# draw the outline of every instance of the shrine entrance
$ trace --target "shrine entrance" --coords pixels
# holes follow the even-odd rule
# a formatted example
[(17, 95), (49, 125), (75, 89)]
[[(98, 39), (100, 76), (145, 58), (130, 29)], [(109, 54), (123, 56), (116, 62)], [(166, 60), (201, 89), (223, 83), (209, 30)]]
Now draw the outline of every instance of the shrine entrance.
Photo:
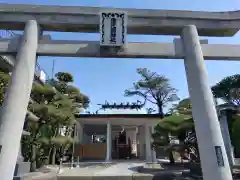
[[(148, 162), (156, 162), (156, 156), (155, 152), (151, 148), (151, 144), (152, 140), (151, 135), (155, 126), (159, 120), (159, 114), (145, 114), (135, 109), (139, 109), (144, 105), (138, 103), (126, 104), (115, 104), (117, 103), (109, 104), (105, 104), (101, 105), (101, 109), (111, 109), (115, 114), (108, 113), (104, 114), (104, 111), (96, 114), (81, 114), (77, 115), (77, 130), (76, 137), (77, 141), (75, 153), (75, 157), (79, 156), (79, 159), (103, 160), (107, 161), (116, 160), (139, 159), (144, 160)], [(119, 110), (122, 112), (126, 112), (120, 114), (113, 110)], [(128, 108), (132, 113), (130, 114), (126, 113)]]
[(112, 151), (112, 155), (113, 159), (128, 159), (137, 158), (136, 154), (133, 154), (132, 151), (132, 141), (129, 137), (127, 138), (125, 129), (124, 131), (120, 132), (116, 135), (113, 141)]
[(129, 138), (127, 142), (126, 140), (126, 133), (124, 130), (123, 132), (119, 132), (115, 137), (114, 139), (113, 150), (113, 160), (114, 158), (119, 159), (131, 159), (131, 149), (132, 151), (131, 145), (131, 141)]
[[(208, 78), (204, 62), (204, 58), (208, 60), (240, 60), (240, 45), (211, 44), (203, 43), (199, 40), (199, 36), (212, 36), (219, 37), (235, 35), (240, 30), (239, 12), (205, 12), (183, 11), (153, 10), (119, 9), (84, 7), (73, 7), (30, 5), (0, 4), (0, 11), (1, 16), (0, 21), (1, 29), (24, 30), (24, 34), (21, 38), (17, 38), (12, 40), (6, 39), (1, 39), (0, 48), (0, 53), (4, 55), (8, 54), (16, 57), (16, 61), (8, 88), (6, 97), (3, 104), (2, 113), (0, 135), (0, 166), (1, 178), (5, 180), (11, 180), (13, 176), (19, 149), (21, 135), (29, 100), (35, 67), (35, 61), (38, 56), (59, 56), (86, 57), (119, 58), (133, 58), (184, 59), (184, 63), (193, 112), (193, 116), (198, 142), (204, 180), (232, 180), (232, 176), (223, 141), (213, 98), (210, 87), (208, 83)], [(100, 29), (100, 41), (84, 41), (52, 40), (48, 37), (41, 36), (43, 31), (85, 32), (88, 33), (99, 32)], [(133, 34), (164, 35), (176, 35), (182, 37), (171, 43), (138, 43), (134, 42), (126, 43), (126, 33)], [(152, 153), (149, 143), (149, 129), (152, 124), (145, 119), (136, 116), (132, 117), (126, 116), (129, 121), (144, 127), (145, 133), (145, 152), (146, 158), (150, 159)], [(111, 126), (117, 122), (119, 123), (119, 116), (105, 116), (103, 121), (107, 127), (107, 147), (106, 159), (110, 161), (112, 152)], [(84, 117), (79, 117), (80, 120), (93, 122), (93, 120), (100, 117), (88, 115)]]

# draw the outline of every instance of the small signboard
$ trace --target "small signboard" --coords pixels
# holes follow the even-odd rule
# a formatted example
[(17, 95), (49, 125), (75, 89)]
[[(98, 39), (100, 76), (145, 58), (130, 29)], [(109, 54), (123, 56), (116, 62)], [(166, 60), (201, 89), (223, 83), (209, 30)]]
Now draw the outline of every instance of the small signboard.
[(219, 167), (224, 167), (225, 166), (224, 163), (224, 159), (223, 158), (221, 146), (215, 146), (215, 151), (217, 159), (217, 163)]
[(103, 46), (121, 46), (125, 44), (126, 43), (127, 27), (127, 13), (125, 12), (101, 12), (100, 15), (100, 45)]

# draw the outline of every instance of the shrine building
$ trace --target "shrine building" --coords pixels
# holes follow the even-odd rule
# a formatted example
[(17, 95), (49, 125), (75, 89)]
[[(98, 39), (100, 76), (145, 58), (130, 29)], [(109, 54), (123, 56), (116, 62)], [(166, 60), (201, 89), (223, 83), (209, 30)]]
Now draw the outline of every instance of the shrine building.
[(74, 149), (74, 156), (79, 158), (81, 160), (102, 160), (109, 161), (122, 159), (137, 159), (144, 160), (148, 162), (152, 162), (156, 161), (156, 153), (152, 150), (151, 146), (152, 140), (151, 135), (154, 131), (154, 127), (160, 119), (159, 114), (148, 114), (141, 109), (141, 105), (134, 104), (136, 105), (123, 105), (122, 103), (119, 105), (102, 105), (102, 109), (100, 109), (97, 113), (91, 114), (80, 114), (76, 116), (77, 123), (75, 136), (77, 142)]

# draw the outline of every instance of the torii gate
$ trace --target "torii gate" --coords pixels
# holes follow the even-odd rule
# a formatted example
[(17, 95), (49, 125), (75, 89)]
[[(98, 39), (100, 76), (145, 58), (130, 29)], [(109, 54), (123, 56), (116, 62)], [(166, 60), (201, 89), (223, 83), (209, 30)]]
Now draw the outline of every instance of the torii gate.
[[(193, 111), (193, 115), (195, 122), (195, 126), (198, 140), (203, 174), (205, 180), (232, 180), (232, 177), (222, 138), (217, 115), (211, 90), (208, 84), (207, 74), (204, 63), (204, 59), (213, 60), (240, 60), (240, 45), (224, 45), (200, 44), (198, 35), (207, 36), (233, 36), (240, 28), (240, 12), (221, 12), (217, 13), (205, 12), (179, 11), (151, 10), (119, 9), (113, 9), (86, 7), (72, 7), (50, 6), (26, 5), (16, 5), (0, 4), (0, 28), (19, 30), (25, 29), (22, 39), (16, 39), (12, 40), (4, 39), (0, 39), (0, 54), (16, 55), (16, 61), (6, 97), (2, 114), (0, 133), (0, 165), (1, 179), (6, 180), (12, 180), (14, 170), (19, 148), (21, 135), (35, 69), (35, 62), (37, 55), (42, 56), (63, 56), (80, 57), (151, 58), (163, 58), (184, 59), (186, 74)], [(127, 12), (128, 16), (127, 33), (132, 34), (177, 35), (181, 35), (181, 41), (170, 43), (128, 43), (118, 51), (112, 52), (101, 51), (100, 42), (91, 42), (59, 40), (53, 40), (39, 36), (39, 32), (44, 30), (53, 31), (78, 32), (98, 32), (99, 28), (99, 11), (119, 11)]]

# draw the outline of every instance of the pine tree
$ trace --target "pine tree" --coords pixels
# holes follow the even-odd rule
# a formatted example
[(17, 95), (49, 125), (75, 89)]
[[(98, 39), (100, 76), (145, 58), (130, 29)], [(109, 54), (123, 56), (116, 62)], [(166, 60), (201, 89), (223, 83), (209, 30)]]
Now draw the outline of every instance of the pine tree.
[[(68, 149), (73, 142), (73, 138), (71, 136), (75, 122), (75, 114), (78, 114), (82, 108), (88, 107), (89, 102), (89, 98), (85, 95), (81, 93), (79, 89), (68, 83), (73, 83), (73, 78), (71, 74), (63, 72), (56, 73), (56, 79), (51, 79), (45, 84), (33, 83), (31, 95), (32, 102), (29, 103), (28, 110), (32, 112), (39, 117), (39, 121), (26, 121), (25, 128), (31, 134), (28, 136), (22, 136), (22, 148), (24, 159), (31, 162), (31, 171), (35, 171), (39, 167), (44, 164), (49, 163), (55, 164), (56, 154), (61, 149)], [(10, 75), (4, 72), (0, 72), (0, 102), (2, 105), (10, 76)], [(63, 128), (65, 131), (63, 132)]]

